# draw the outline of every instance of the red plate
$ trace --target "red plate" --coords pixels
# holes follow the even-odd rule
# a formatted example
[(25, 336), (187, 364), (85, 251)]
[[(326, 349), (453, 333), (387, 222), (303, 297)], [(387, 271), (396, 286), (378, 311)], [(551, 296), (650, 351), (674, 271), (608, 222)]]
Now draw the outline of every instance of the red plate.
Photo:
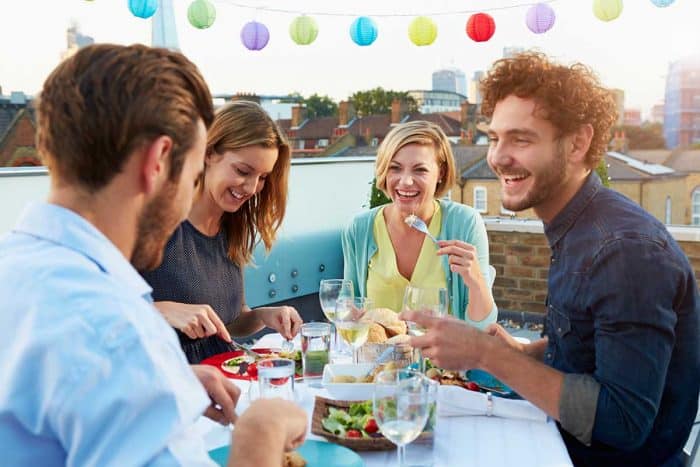
[[(244, 355), (244, 351), (233, 351), (229, 352), (226, 352), (212, 356), (200, 362), (201, 364), (205, 364), (213, 366), (217, 368), (228, 378), (246, 380), (257, 380), (257, 375), (251, 376), (246, 372), (242, 374), (227, 370), (223, 365), (224, 362), (235, 357), (239, 357)], [(279, 349), (261, 348), (254, 348), (253, 351), (264, 356), (266, 354), (270, 354), (272, 353), (277, 354), (281, 351)], [(301, 362), (297, 362), (297, 366), (301, 364)]]

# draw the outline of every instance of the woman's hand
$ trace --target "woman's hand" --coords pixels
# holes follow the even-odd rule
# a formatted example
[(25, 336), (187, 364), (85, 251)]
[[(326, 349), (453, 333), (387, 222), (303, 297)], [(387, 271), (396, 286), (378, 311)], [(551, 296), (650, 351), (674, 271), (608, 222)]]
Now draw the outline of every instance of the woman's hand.
[(258, 308), (254, 310), (264, 324), (268, 327), (277, 331), (286, 339), (292, 339), (298, 333), (303, 322), (295, 308), (288, 306), (281, 306), (279, 307), (268, 307)]
[(448, 261), (451, 271), (460, 274), (467, 287), (471, 288), (478, 284), (483, 280), (483, 276), (480, 270), (476, 248), (474, 246), (459, 240), (440, 240), (438, 243), (440, 247), (437, 252), (438, 255), (448, 255)]
[(207, 337), (216, 334), (222, 339), (227, 342), (231, 342), (231, 337), (224, 324), (211, 306), (204, 304), (187, 304), (169, 301), (153, 303), (171, 326), (179, 330), (192, 339)]

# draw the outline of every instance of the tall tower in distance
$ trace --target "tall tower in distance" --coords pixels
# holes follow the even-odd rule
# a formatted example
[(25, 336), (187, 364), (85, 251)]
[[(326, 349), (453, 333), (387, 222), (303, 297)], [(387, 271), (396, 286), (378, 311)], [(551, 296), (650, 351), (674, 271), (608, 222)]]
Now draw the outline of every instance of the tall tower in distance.
[(151, 46), (166, 48), (173, 50), (179, 50), (179, 46), (174, 15), (173, 0), (158, 0), (158, 7), (152, 19), (152, 29)]
[(437, 91), (446, 91), (455, 92), (460, 94), (466, 96), (467, 91), (465, 74), (461, 70), (454, 68), (448, 68), (435, 71), (432, 75), (432, 90)]
[(700, 142), (700, 56), (670, 63), (666, 81), (664, 112), (664, 136), (668, 148), (685, 147)]
[(67, 47), (60, 57), (63, 59), (70, 57), (81, 48), (94, 43), (94, 39), (90, 36), (82, 34), (77, 23), (73, 21), (71, 25), (66, 31), (66, 43)]

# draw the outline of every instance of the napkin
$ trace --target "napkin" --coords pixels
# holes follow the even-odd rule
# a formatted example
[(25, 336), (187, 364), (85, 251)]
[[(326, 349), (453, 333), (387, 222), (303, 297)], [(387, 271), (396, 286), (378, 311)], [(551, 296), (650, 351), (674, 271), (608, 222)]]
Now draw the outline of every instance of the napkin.
[(487, 394), (468, 390), (457, 386), (441, 385), (438, 390), (438, 412), (441, 417), (478, 415), (499, 417), (543, 422), (547, 422), (547, 414), (527, 401), (506, 399), (492, 395), (490, 402)]

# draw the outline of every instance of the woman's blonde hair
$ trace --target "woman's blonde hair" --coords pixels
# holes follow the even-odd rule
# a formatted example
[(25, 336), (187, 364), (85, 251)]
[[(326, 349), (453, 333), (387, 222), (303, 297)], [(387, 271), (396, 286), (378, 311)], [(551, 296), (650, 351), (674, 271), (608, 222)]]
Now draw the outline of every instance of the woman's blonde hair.
[[(277, 232), (285, 215), (291, 159), (290, 148), (285, 135), (260, 105), (250, 101), (236, 101), (219, 109), (208, 132), (207, 145), (207, 155), (214, 153), (220, 154), (245, 147), (254, 146), (278, 149), (278, 157), (273, 169), (266, 179), (263, 189), (245, 203), (236, 212), (225, 212), (220, 224), (225, 231), (227, 241), (229, 258), (241, 267), (250, 262), (256, 243), (262, 240), (267, 252), (271, 249)], [(199, 180), (199, 191), (203, 191), (206, 168)]]
[(454, 184), (456, 180), (455, 160), (448, 140), (445, 134), (439, 126), (431, 122), (418, 120), (397, 125), (387, 134), (378, 149), (375, 167), (376, 184), (377, 188), (389, 196), (387, 192), (386, 180), (391, 161), (394, 156), (400, 149), (409, 144), (430, 145), (435, 148), (437, 162), (441, 175), (434, 194), (436, 198), (443, 196)]

